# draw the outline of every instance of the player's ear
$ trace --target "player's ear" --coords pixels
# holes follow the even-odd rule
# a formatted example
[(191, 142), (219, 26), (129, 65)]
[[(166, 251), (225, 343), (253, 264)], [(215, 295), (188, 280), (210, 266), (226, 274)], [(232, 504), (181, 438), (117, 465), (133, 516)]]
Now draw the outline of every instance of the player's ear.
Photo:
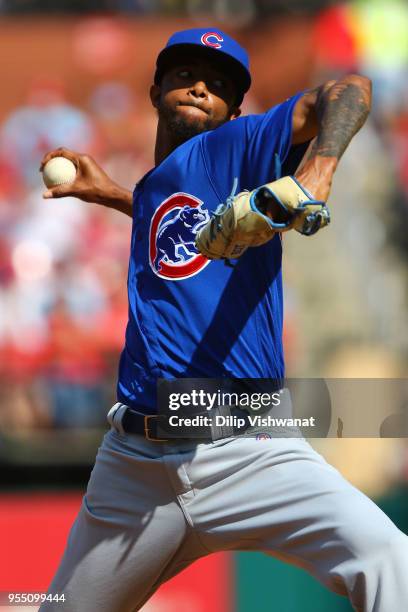
[(161, 90), (159, 86), (155, 84), (153, 84), (150, 88), (150, 97), (153, 107), (157, 109), (159, 107), (159, 103), (161, 92)]
[(230, 120), (232, 120), (237, 118), (240, 116), (242, 111), (241, 110), (239, 107), (232, 107), (230, 110)]

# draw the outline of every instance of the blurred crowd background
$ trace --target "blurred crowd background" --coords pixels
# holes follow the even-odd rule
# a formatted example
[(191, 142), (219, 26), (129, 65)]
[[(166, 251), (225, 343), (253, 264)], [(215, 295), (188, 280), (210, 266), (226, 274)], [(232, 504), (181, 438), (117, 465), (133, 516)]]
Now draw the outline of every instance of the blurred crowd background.
[[(0, 0), (1, 79), (0, 116), (0, 458), (2, 487), (19, 486), (36, 482), (30, 468), (92, 463), (107, 411), (115, 399), (116, 370), (127, 318), (126, 282), (131, 220), (117, 212), (71, 199), (44, 201), (39, 165), (43, 155), (58, 145), (91, 154), (116, 181), (130, 189), (152, 165), (156, 118), (148, 97), (156, 56), (172, 32), (181, 28), (215, 24), (235, 36), (250, 52), (253, 85), (243, 104), (244, 114), (261, 112), (298, 91), (351, 71), (366, 74), (373, 80), (374, 102), (371, 116), (341, 162), (330, 201), (333, 225), (310, 241), (298, 235), (285, 236), (286, 321), (285, 342), (289, 377), (406, 378), (408, 359), (408, 3), (404, 0), (356, 0), (341, 3), (322, 0), (68, 0)], [(367, 493), (377, 497), (391, 491), (405, 491), (401, 504), (408, 504), (408, 454), (405, 439), (383, 439), (316, 441), (315, 446)]]

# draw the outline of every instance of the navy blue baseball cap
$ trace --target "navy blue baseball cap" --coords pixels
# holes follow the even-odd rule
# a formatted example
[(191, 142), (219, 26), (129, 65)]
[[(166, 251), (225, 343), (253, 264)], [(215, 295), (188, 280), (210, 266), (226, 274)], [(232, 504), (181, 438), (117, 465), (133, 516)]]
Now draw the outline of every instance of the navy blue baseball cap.
[(154, 81), (156, 85), (160, 84), (164, 72), (179, 62), (187, 61), (192, 54), (213, 59), (215, 67), (234, 80), (236, 85), (238, 98), (236, 102), (238, 105), (242, 102), (244, 95), (248, 90), (251, 84), (251, 78), (249, 70), (249, 59), (246, 50), (242, 47), (232, 38), (220, 30), (213, 28), (194, 28), (177, 32), (172, 35), (157, 57)]

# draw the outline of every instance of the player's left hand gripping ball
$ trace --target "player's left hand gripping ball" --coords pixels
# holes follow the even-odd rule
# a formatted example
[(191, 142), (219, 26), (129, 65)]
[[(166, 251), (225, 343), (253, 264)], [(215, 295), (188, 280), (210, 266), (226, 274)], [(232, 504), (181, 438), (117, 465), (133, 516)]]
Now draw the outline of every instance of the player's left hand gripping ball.
[(209, 259), (236, 258), (240, 257), (248, 247), (259, 246), (267, 242), (278, 232), (282, 232), (294, 229), (302, 234), (309, 236), (330, 223), (330, 214), (325, 202), (315, 200), (311, 194), (293, 177), (287, 176), (262, 186), (250, 192), (242, 192), (235, 196), (229, 205), (219, 205), (213, 217), (199, 232), (196, 239), (196, 246), (201, 253)]

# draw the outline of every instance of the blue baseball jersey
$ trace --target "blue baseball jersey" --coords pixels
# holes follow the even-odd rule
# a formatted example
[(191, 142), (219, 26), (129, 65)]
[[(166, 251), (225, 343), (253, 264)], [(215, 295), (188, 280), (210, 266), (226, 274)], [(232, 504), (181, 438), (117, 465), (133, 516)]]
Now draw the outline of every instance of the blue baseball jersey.
[(147, 413), (156, 412), (156, 383), (158, 378), (284, 378), (284, 362), (282, 341), (283, 309), (281, 266), (282, 248), (279, 234), (262, 247), (248, 249), (240, 259), (230, 262), (208, 260), (199, 253), (194, 245), (196, 232), (207, 222), (220, 202), (225, 202), (232, 189), (234, 178), (238, 179), (238, 191), (249, 190), (275, 179), (275, 160), (278, 155), (285, 174), (294, 173), (306, 146), (291, 147), (293, 110), (299, 94), (263, 114), (247, 116), (230, 121), (216, 129), (196, 136), (177, 148), (138, 183), (134, 191), (132, 236), (128, 280), (129, 312), (125, 346), (120, 359), (117, 400)]

